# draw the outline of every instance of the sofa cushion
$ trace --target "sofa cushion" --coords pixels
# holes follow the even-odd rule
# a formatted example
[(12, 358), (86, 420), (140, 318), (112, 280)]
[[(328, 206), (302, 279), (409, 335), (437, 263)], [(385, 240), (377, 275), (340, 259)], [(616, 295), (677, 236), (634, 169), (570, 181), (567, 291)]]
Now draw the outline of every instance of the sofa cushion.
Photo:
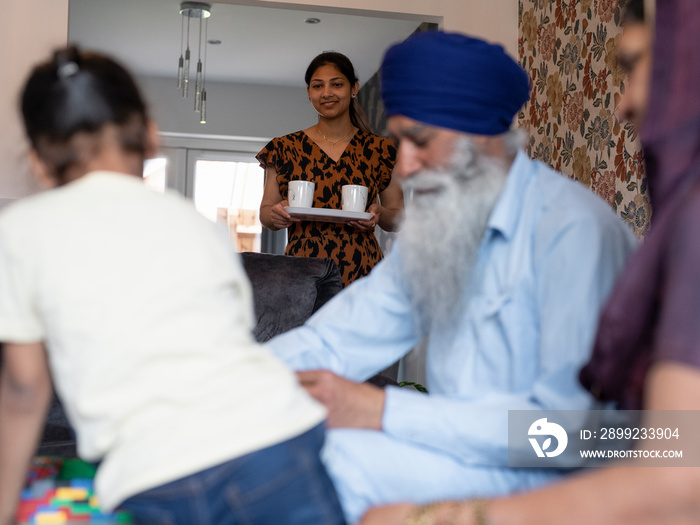
[(340, 271), (335, 263), (329, 259), (321, 259), (245, 252), (241, 254), (245, 270), (251, 282), (257, 323), (253, 333), (257, 341), (264, 342), (279, 334), (301, 325), (319, 308), (342, 289)]

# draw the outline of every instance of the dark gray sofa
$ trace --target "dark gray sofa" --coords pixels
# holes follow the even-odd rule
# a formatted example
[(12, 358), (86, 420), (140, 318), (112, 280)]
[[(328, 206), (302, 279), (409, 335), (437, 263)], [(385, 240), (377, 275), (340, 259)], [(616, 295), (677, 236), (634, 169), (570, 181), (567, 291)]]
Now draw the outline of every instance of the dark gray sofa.
[(253, 334), (258, 342), (264, 342), (279, 334), (301, 325), (318, 309), (342, 289), (340, 272), (336, 264), (329, 259), (306, 258), (245, 252), (241, 254), (244, 267), (252, 286), (255, 310), (257, 321)]

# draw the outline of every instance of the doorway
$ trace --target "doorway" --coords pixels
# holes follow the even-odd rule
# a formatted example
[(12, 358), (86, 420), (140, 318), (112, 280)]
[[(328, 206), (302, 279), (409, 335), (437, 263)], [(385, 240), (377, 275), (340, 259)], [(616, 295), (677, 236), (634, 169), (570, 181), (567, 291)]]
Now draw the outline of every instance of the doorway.
[[(187, 147), (174, 145), (160, 148), (159, 156), (146, 162), (143, 175), (146, 185), (155, 191), (162, 192), (169, 188), (192, 200), (196, 210), (210, 221), (224, 225), (227, 229), (232, 241), (239, 252), (283, 253), (286, 242), (286, 231), (272, 232), (262, 227), (259, 217), (259, 208), (264, 188), (264, 173), (252, 151), (243, 151)], [(257, 146), (251, 149), (258, 151)]]

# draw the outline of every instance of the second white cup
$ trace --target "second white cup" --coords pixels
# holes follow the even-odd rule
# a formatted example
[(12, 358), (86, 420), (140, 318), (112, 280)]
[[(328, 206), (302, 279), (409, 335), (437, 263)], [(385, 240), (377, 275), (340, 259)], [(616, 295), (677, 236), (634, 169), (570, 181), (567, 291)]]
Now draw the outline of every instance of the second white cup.
[(289, 182), (288, 195), (289, 207), (300, 207), (309, 208), (313, 207), (315, 183), (308, 181), (294, 180)]
[(360, 185), (343, 185), (341, 198), (342, 210), (346, 211), (365, 212), (367, 207), (368, 188)]

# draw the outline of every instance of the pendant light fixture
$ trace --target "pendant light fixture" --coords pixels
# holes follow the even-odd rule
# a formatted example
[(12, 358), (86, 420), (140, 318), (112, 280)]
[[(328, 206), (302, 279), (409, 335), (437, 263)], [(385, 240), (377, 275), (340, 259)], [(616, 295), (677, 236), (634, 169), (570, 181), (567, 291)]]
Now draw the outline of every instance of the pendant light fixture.
[[(189, 94), (190, 70), (190, 33), (192, 18), (197, 25), (198, 38), (197, 47), (198, 51), (194, 91), (194, 110), (199, 113), (200, 123), (206, 123), (206, 60), (208, 25), (208, 19), (211, 15), (211, 4), (200, 2), (182, 2), (180, 6), (180, 13), (182, 17), (181, 26), (181, 52), (178, 63), (177, 85), (181, 92), (183, 98), (187, 98)], [(202, 48), (204, 48), (204, 61), (202, 61)], [(188, 25), (185, 32), (185, 24)]]

